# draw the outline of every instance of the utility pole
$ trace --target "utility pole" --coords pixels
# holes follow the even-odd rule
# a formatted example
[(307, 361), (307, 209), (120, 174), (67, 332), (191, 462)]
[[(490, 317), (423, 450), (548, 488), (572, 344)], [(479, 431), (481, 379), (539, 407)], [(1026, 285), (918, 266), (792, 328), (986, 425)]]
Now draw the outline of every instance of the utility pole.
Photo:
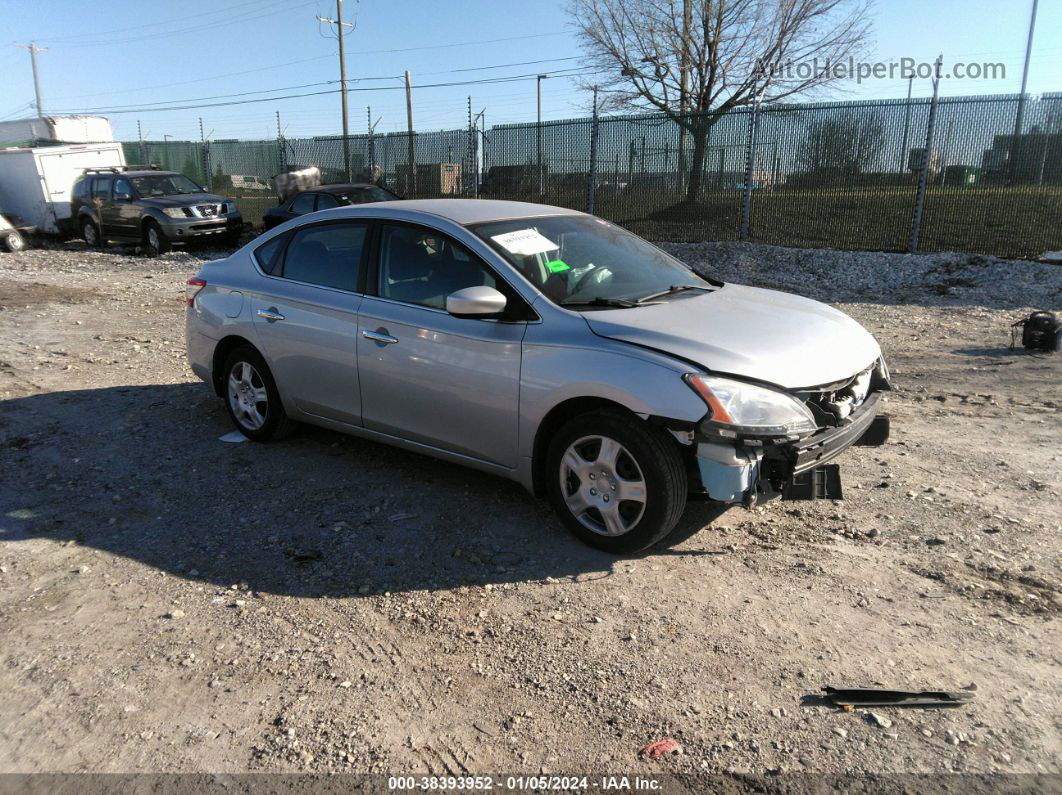
[(416, 173), (414, 143), (414, 130), (413, 121), (411, 76), (408, 70), (404, 73), (405, 81), (407, 116), (408, 160), (409, 170), (407, 188), (408, 198), (416, 198)]
[[(481, 160), (479, 147), (480, 139), (483, 135), (483, 131), (482, 127), (485, 123), (485, 106), (480, 112), (473, 117), (473, 133), (474, 137), (473, 150), (473, 168), (474, 172), (473, 193), (473, 198), (479, 199), (479, 189), (481, 178), (481, 173), (480, 164)], [(484, 143), (484, 154), (485, 152), (485, 141)]]
[(907, 102), (905, 106), (904, 128), (901, 147), (900, 160), (900, 174), (906, 170), (907, 155), (907, 151), (910, 123), (911, 101), (913, 82), (914, 77), (912, 76), (908, 80)]
[(339, 63), (340, 69), (342, 121), (344, 163), (343, 170), (349, 183), (351, 177), (349, 143), (349, 135), (347, 97), (347, 85), (345, 69), (344, 26), (354, 29), (355, 23), (344, 23), (342, 19), (342, 0), (336, 0), (336, 18), (334, 19), (319, 16), (315, 17), (321, 22), (336, 25), (337, 30)]
[[(692, 0), (683, 0), (683, 19), (681, 65), (680, 116), (685, 120), (690, 109), (689, 96), (689, 72), (691, 68), (690, 37), (690, 32), (692, 25)], [(686, 186), (686, 130), (680, 123), (679, 128), (678, 164), (679, 172), (679, 189), (684, 190)]]
[(536, 129), (537, 151), (537, 162), (538, 196), (544, 195), (543, 147), (542, 142), (542, 124), (541, 101), (541, 84), (542, 80), (550, 78), (548, 74), (539, 74), (536, 78), (537, 108), (537, 122)]
[(587, 181), (586, 212), (593, 215), (595, 211), (595, 201), (597, 182), (597, 156), (599, 124), (598, 109), (598, 85), (593, 85), (593, 111), (591, 129), (588, 176)]
[(918, 184), (908, 251), (912, 254), (917, 253), (920, 240), (920, 233), (926, 193), (928, 182), (928, 174), (931, 162), (935, 120), (938, 105), (939, 89), (943, 59), (942, 53), (935, 62), (933, 85), (933, 93), (928, 115), (925, 143)]
[(47, 48), (37, 47), (34, 42), (16, 46), (28, 50), (30, 54), (35, 93), (37, 117), (43, 118), (43, 113), (40, 84), (36, 56), (37, 52), (46, 52)]
[(1025, 104), (1025, 97), (1038, 5), (1038, 0), (1033, 0), (1028, 32), (1024, 64), (1021, 85), (1011, 146), (1009, 150), (1008, 165), (1008, 182), (1013, 184), (1015, 177), (1015, 171), (1016, 151), (1018, 147), (1023, 124)]

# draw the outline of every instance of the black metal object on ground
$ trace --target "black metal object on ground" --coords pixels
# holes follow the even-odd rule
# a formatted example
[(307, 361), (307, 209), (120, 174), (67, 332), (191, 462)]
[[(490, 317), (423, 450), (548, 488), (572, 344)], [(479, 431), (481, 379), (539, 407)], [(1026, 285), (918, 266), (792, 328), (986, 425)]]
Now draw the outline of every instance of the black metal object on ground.
[(905, 707), (952, 707), (961, 706), (973, 699), (974, 695), (970, 692), (930, 691), (905, 691), (876, 688), (835, 688), (828, 686), (822, 688), (826, 695), (825, 700), (836, 706), (843, 707), (849, 706), (854, 707), (888, 706)]

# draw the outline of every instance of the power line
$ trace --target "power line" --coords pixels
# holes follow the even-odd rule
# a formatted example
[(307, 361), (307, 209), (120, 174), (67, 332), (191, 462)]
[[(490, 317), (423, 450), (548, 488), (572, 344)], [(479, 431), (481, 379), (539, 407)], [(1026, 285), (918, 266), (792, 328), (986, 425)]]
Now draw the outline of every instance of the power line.
[(137, 30), (160, 25), (186, 21), (190, 19), (221, 14), (228, 14), (240, 8), (259, 4), (259, 0), (250, 0), (246, 2), (195, 14), (186, 14), (181, 17), (105, 31), (87, 32), (51, 37), (43, 40), (50, 42), (68, 40), (74, 38), (83, 38), (87, 36), (103, 36)]
[[(191, 98), (168, 100), (164, 101), (112, 106), (106, 110), (115, 110), (127, 108), (137, 108), (164, 105), (169, 105), (173, 103), (193, 102), (249, 96), (255, 94), (269, 93), (338, 84), (340, 80), (329, 80), (317, 82), (267, 89)], [(378, 80), (401, 79), (401, 76), (386, 76), (384, 77), (369, 77), (354, 79), (347, 82), (354, 82), (358, 80)], [(86, 111), (78, 111), (79, 113), (92, 112), (102, 112), (97, 109), (90, 109)]]
[[(219, 22), (212, 22), (183, 29), (153, 33), (122, 39), (74, 43), (57, 45), (62, 49), (111, 46), (123, 44), (134, 43), (163, 38), (172, 38), (176, 36), (207, 30), (216, 27)], [(265, 6), (266, 9), (284, 6), (269, 13), (262, 13), (262, 9), (257, 9), (226, 19), (226, 24), (251, 20), (256, 20), (284, 13), (293, 8), (300, 8), (310, 4), (312, 0), (294, 5), (289, 4), (288, 0), (280, 0), (276, 2)]]
[(522, 40), (569, 35), (563, 32), (534, 34), (485, 40), (463, 42), (437, 45), (430, 45), (406, 48), (371, 50), (362, 50), (351, 55), (397, 53), (466, 46)]
[(113, 95), (141, 91), (207, 82), (215, 83), (219, 78), (237, 76), (315, 61), (329, 59), (335, 56), (335, 52), (327, 55), (316, 56), (267, 66), (262, 66), (251, 69), (229, 73), (213, 74), (207, 78), (199, 78), (192, 80), (150, 85), (135, 88), (75, 95), (63, 95), (56, 99), (76, 99), (88, 97)]
[(516, 66), (530, 65), (575, 60), (582, 58), (584, 56), (572, 56), (566, 57), (545, 59), (490, 66), (485, 66), (442, 71), (438, 72), (427, 72), (422, 74), (429, 76), (433, 75), (469, 72)]
[[(254, 99), (198, 105), (171, 105), (171, 103), (197, 102), (208, 100), (248, 96), (254, 94), (309, 88), (324, 85), (333, 85), (339, 81), (332, 80), (300, 85), (204, 97), (127, 105), (62, 111), (63, 113), (84, 114), (110, 114), (172, 110), (182, 110), (206, 107), (247, 104), (266, 101), (325, 95), (339, 92), (340, 89), (312, 92), (275, 97), (263, 97)], [(418, 85), (417, 89), (513, 82), (538, 77), (537, 73), (472, 80), (446, 82)], [(547, 72), (553, 77), (570, 77), (580, 74), (594, 74), (598, 71), (585, 71), (578, 69), (564, 69)], [(376, 91), (401, 90), (403, 86), (383, 86), (379, 87), (351, 87), (347, 91)], [(373, 76), (371, 77), (352, 78), (347, 82), (356, 82), (374, 80), (402, 79), (401, 76)], [(506, 65), (501, 65), (493, 68), (501, 68)], [(466, 70), (451, 70), (457, 72)]]
[[(55, 99), (66, 100), (130, 93), (171, 87), (209, 82), (216, 83), (219, 78), (238, 76), (321, 60), (331, 59), (336, 53), (324, 55), (234, 72), (217, 74), (210, 77), (184, 81), (179, 81), (104, 92), (98, 92), (74, 95), (60, 95)], [(536, 64), (576, 60), (582, 56), (565, 57), (500, 64), (488, 66), (422, 73), (426, 76), (461, 73)], [(391, 76), (366, 76), (355, 78), (350, 78), (348, 82), (367, 80), (375, 80), (392, 79)], [(194, 100), (167, 100), (167, 102), (180, 102), (236, 96), (241, 94), (229, 94), (216, 97), (207, 97)], [(323, 85), (332, 81), (325, 81), (321, 83), (306, 85)], [(268, 90), (257, 92), (244, 92), (245, 94), (262, 93)], [(403, 79), (400, 74), (393, 79)], [(270, 90), (278, 91), (287, 89), (279, 88)], [(150, 105), (163, 103), (145, 103)]]

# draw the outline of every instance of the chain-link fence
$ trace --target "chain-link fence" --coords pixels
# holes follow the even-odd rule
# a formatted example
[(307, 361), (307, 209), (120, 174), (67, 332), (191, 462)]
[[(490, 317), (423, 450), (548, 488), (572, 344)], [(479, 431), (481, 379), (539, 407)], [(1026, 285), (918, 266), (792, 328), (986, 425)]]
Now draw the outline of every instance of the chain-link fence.
[[(268, 178), (279, 172), (312, 165), (321, 168), (325, 182), (376, 180), (405, 197), (499, 198), (541, 202), (592, 211), (652, 239), (679, 241), (744, 239), (778, 245), (866, 250), (960, 250), (1007, 256), (1033, 256), (1062, 247), (1062, 93), (1022, 99), (1018, 95), (744, 107), (717, 117), (688, 117), (681, 126), (664, 115), (602, 117), (409, 134), (401, 133), (263, 141), (153, 142), (125, 143), (127, 159), (179, 170), (219, 191), (236, 196), (248, 220), (254, 221), (275, 201)], [(1024, 123), (1015, 130), (1020, 105)]]

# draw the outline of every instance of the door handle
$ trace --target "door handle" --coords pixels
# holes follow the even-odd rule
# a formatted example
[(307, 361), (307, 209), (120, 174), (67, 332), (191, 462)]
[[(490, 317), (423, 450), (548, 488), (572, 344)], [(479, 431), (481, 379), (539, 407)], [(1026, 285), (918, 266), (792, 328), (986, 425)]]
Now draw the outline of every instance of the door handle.
[(361, 335), (367, 339), (372, 340), (382, 347), (384, 345), (397, 343), (398, 339), (388, 334), (386, 328), (381, 328), (375, 331), (364, 330)]
[(275, 307), (271, 307), (268, 309), (261, 309), (257, 310), (257, 316), (271, 322), (273, 322), (285, 319), (284, 315), (280, 314)]

